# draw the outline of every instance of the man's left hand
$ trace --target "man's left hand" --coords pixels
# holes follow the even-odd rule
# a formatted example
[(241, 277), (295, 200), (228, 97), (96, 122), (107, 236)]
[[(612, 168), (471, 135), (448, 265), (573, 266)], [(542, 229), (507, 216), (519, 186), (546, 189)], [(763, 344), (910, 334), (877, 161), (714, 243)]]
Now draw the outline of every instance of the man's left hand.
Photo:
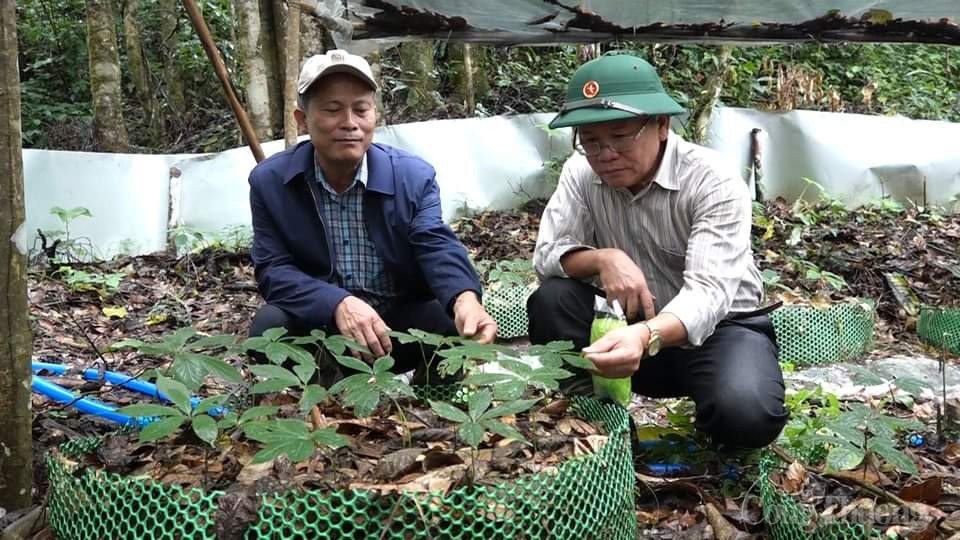
[(615, 329), (610, 331), (591, 345), (583, 349), (584, 356), (594, 364), (599, 375), (610, 378), (630, 377), (637, 371), (645, 350), (645, 344), (650, 340), (644, 325), (636, 324)]
[(473, 338), (478, 342), (484, 344), (493, 343), (497, 330), (496, 322), (484, 309), (475, 292), (471, 291), (465, 291), (456, 297), (453, 308), (455, 324), (459, 334), (464, 337)]

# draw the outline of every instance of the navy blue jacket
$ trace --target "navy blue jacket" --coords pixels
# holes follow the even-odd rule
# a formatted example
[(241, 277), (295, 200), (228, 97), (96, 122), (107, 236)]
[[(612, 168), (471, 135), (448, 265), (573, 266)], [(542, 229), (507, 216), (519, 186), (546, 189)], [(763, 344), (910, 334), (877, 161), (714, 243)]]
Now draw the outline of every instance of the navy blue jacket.
[[(316, 202), (320, 194), (314, 167), (314, 145), (306, 141), (264, 160), (255, 167), (249, 177), (254, 239), (251, 251), (258, 287), (266, 302), (282, 309), (312, 328), (333, 327), (335, 307), (351, 292), (332, 284), (336, 263), (322, 208)], [(383, 144), (372, 144), (367, 152), (368, 175), (363, 207), (368, 232), (386, 268), (394, 277), (401, 301), (436, 297), (452, 316), (453, 299), (461, 292), (472, 289), (480, 296), (481, 286), (463, 245), (442, 219), (439, 191), (433, 167), (414, 155)]]

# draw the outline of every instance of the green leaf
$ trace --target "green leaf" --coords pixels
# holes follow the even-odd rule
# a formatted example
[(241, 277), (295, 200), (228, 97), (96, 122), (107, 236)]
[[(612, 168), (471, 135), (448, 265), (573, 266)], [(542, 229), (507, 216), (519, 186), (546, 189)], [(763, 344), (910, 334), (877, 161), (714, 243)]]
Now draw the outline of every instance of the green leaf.
[(227, 400), (229, 396), (225, 395), (217, 395), (202, 399), (193, 410), (193, 416), (201, 415), (215, 408), (223, 405)]
[(502, 404), (487, 411), (482, 415), (482, 419), (491, 419), (519, 413), (527, 410), (540, 400), (538, 397), (537, 399), (519, 400)]
[(470, 417), (463, 411), (456, 407), (445, 402), (439, 401), (429, 400), (432, 410), (442, 417), (453, 422), (462, 423), (469, 421)]
[(274, 342), (278, 340), (284, 336), (288, 333), (287, 329), (282, 327), (276, 327), (274, 328), (270, 328), (263, 332), (262, 337), (270, 341)]
[(827, 456), (826, 461), (828, 469), (835, 471), (850, 470), (856, 468), (863, 460), (866, 454), (862, 451), (848, 446), (839, 446), (830, 449)]
[(569, 365), (578, 368), (588, 370), (595, 370), (596, 366), (588, 359), (580, 355), (569, 354), (562, 356), (563, 360)]
[(217, 422), (217, 425), (220, 430), (227, 430), (232, 429), (236, 427), (238, 423), (238, 417), (236, 413), (228, 412), (221, 417)]
[(187, 417), (182, 415), (168, 417), (152, 422), (141, 430), (139, 438), (140, 442), (151, 442), (165, 437), (178, 430)]
[(250, 372), (259, 377), (270, 380), (284, 381), (289, 386), (300, 384), (300, 380), (295, 374), (283, 367), (275, 365), (262, 364), (260, 365), (252, 365), (248, 368)]
[(254, 455), (252, 462), (257, 464), (267, 462), (281, 455), (286, 455), (290, 461), (294, 463), (305, 460), (311, 456), (315, 448), (312, 440), (292, 439), (294, 440), (286, 440), (273, 443)]
[(160, 377), (157, 381), (157, 389), (176, 405), (178, 409), (186, 415), (190, 414), (192, 409), (190, 393), (186, 386), (181, 382), (165, 377)]
[(221, 359), (206, 355), (197, 355), (199, 361), (206, 369), (209, 373), (226, 381), (234, 383), (240, 383), (244, 382), (243, 376), (238, 370)]
[(155, 417), (178, 416), (182, 416), (182, 413), (176, 408), (152, 404), (134, 404), (119, 408), (116, 412), (133, 417)]
[(458, 432), (462, 440), (473, 448), (477, 448), (483, 441), (485, 433), (485, 429), (479, 422), (467, 421), (461, 425)]
[(207, 415), (203, 414), (192, 418), (192, 429), (197, 436), (211, 446), (213, 446), (217, 438), (219, 429), (215, 420)]
[(167, 371), (168, 376), (184, 384), (190, 389), (195, 391), (199, 389), (207, 372), (206, 368), (194, 359), (187, 357), (182, 353), (174, 354), (174, 362)]
[(515, 376), (510, 374), (498, 373), (474, 373), (465, 378), (461, 383), (465, 385), (486, 386), (496, 385), (508, 381), (514, 380)]
[(377, 359), (374, 363), (373, 368), (373, 372), (376, 373), (384, 372), (390, 370), (394, 366), (395, 362), (394, 358), (390, 356), (385, 356)]
[(328, 392), (323, 386), (315, 384), (310, 384), (305, 389), (300, 401), (300, 407), (301, 411), (306, 412), (312, 409), (316, 405), (328, 397)]
[(360, 417), (366, 417), (373, 413), (380, 401), (381, 397), (381, 392), (375, 387), (369, 386), (361, 390), (348, 393), (345, 397), (345, 402), (348, 406), (352, 406), (356, 415)]
[(522, 376), (530, 374), (533, 370), (529, 365), (521, 361), (503, 358), (498, 361), (500, 366), (512, 372)]
[(919, 472), (915, 462), (905, 453), (895, 448), (891, 440), (887, 440), (875, 438), (868, 441), (868, 448), (881, 457), (888, 463), (893, 466), (899, 471), (916, 476)]
[(515, 380), (494, 386), (493, 387), (495, 398), (499, 401), (513, 401), (521, 398), (526, 388), (526, 382), (519, 380)]
[(320, 445), (327, 446), (331, 448), (339, 448), (348, 445), (350, 440), (346, 437), (337, 433), (335, 428), (329, 427), (312, 432), (311, 437), (315, 444)]
[(317, 370), (315, 362), (304, 364), (297, 364), (292, 368), (303, 384), (308, 384)]
[(268, 344), (264, 349), (264, 353), (270, 361), (275, 364), (282, 364), (288, 359), (293, 359), (295, 362), (303, 364), (314, 361), (312, 354), (301, 347), (281, 342), (274, 342)]
[(482, 424), (486, 429), (505, 438), (512, 439), (528, 444), (530, 444), (524, 436), (517, 430), (511, 426), (495, 420), (484, 420)]
[(237, 340), (236, 336), (230, 335), (214, 335), (210, 336), (202, 336), (190, 344), (190, 349), (195, 351), (202, 350), (225, 348), (229, 348), (236, 345)]
[(475, 392), (469, 396), (468, 403), (468, 414), (471, 419), (478, 420), (485, 411), (490, 407), (492, 400), (492, 396), (490, 390), (483, 389)]
[(239, 424), (244, 424), (258, 417), (271, 416), (277, 413), (279, 410), (279, 406), (272, 406), (262, 405), (260, 406), (255, 406), (248, 409), (242, 414), (239, 420)]
[(251, 394), (257, 394), (272, 393), (280, 391), (291, 386), (292, 386), (289, 382), (272, 378), (271, 380), (262, 381), (255, 384), (251, 387)]
[(141, 340), (133, 339), (123, 339), (113, 343), (110, 347), (111, 350), (120, 350), (130, 348), (135, 349), (139, 349), (147, 344)]
[(345, 355), (334, 355), (334, 356), (338, 363), (354, 371), (370, 374), (374, 372), (368, 364), (354, 357)]
[(335, 394), (347, 393), (361, 390), (370, 384), (370, 374), (364, 373), (357, 373), (340, 380), (329, 389), (330, 394)]

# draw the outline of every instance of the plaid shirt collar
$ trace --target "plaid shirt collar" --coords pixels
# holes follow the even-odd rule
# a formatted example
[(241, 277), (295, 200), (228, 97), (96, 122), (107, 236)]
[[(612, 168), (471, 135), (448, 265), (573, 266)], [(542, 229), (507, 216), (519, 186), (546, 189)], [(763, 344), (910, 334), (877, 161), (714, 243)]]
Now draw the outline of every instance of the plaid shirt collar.
[[(355, 174), (353, 181), (344, 192), (352, 190), (358, 182), (366, 189), (368, 176), (367, 159), (365, 152)], [(315, 173), (317, 180), (322, 187), (333, 195), (339, 195), (336, 191), (327, 181), (321, 168), (317, 162), (315, 154), (314, 156), (314, 163)]]

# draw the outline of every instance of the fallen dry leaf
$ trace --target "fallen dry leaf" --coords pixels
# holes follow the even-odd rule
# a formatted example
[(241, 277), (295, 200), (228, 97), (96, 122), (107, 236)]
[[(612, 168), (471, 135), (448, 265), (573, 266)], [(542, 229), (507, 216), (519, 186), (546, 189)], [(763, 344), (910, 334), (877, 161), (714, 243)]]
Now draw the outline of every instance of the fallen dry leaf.
[(798, 461), (794, 461), (789, 466), (787, 470), (781, 477), (781, 485), (786, 492), (791, 494), (801, 492), (806, 483), (807, 475), (807, 469)]
[(918, 484), (903, 487), (899, 493), (899, 497), (908, 501), (917, 501), (931, 505), (935, 505), (939, 502), (942, 492), (942, 479), (938, 477), (936, 478), (930, 478)]
[(960, 460), (960, 443), (956, 442), (951, 442), (953, 443), (948, 444), (943, 451), (943, 458), (951, 465), (956, 465)]
[[(909, 535), (909, 540), (935, 540), (938, 536), (937, 532), (939, 519), (932, 519), (923, 530)], [(902, 533), (899, 537), (905, 537)]]

